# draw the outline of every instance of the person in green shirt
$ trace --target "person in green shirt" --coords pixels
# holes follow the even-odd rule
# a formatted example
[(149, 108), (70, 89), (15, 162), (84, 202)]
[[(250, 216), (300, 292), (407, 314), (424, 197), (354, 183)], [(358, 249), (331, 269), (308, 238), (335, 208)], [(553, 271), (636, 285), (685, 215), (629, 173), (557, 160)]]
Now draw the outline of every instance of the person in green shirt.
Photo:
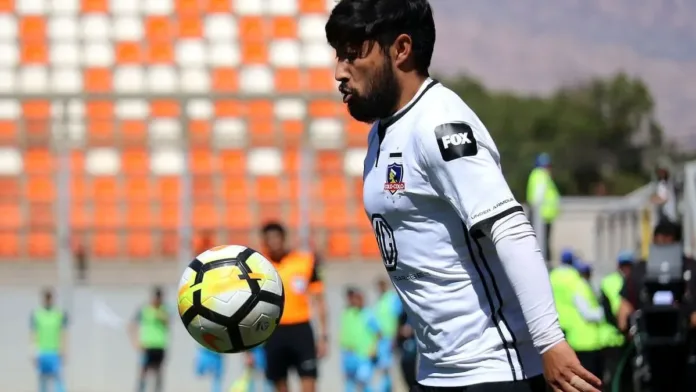
[(137, 350), (141, 351), (142, 355), (142, 360), (138, 383), (138, 392), (145, 392), (146, 386), (146, 381), (148, 373), (153, 373), (155, 377), (155, 392), (163, 392), (162, 381), (162, 367), (165, 357), (165, 352), (168, 346), (169, 340), (169, 312), (163, 304), (163, 291), (159, 288), (155, 288), (152, 296), (151, 303), (139, 309), (131, 325), (130, 330), (131, 339)]
[[(534, 168), (530, 174), (527, 185), (527, 202), (530, 208), (530, 223), (534, 226), (542, 223), (544, 230), (543, 245), (544, 258), (548, 263), (551, 259), (551, 253), (550, 244), (552, 225), (559, 213), (560, 207), (560, 194), (552, 177), (551, 168), (551, 159), (548, 154), (542, 153), (537, 156)], [(535, 230), (539, 233), (539, 228), (535, 226)]]
[(377, 370), (381, 379), (378, 386), (377, 392), (391, 392), (392, 386), (391, 370), (393, 366), (393, 356), (400, 315), (403, 307), (400, 299), (390, 282), (384, 279), (380, 279), (377, 283), (377, 288), (379, 295), (377, 302), (374, 306), (374, 311), (379, 327), (381, 339), (378, 344), (377, 359)]
[(343, 365), (346, 382), (345, 391), (350, 392), (358, 391), (367, 392), (372, 392), (371, 382), (374, 372), (374, 366), (377, 354), (377, 344), (380, 337), (380, 329), (377, 319), (371, 309), (364, 306), (364, 297), (358, 289), (350, 288), (347, 293), (348, 306), (342, 317), (341, 334), (341, 341)]
[(53, 294), (51, 290), (47, 289), (43, 291), (43, 298), (42, 305), (32, 313), (30, 320), (33, 344), (37, 354), (36, 360), (36, 364), (39, 374), (39, 391), (44, 392), (48, 391), (48, 382), (52, 379), (54, 382), (54, 392), (64, 392), (65, 388), (62, 376), (62, 361), (64, 357), (64, 348), (66, 347), (67, 339), (65, 332), (67, 324), (67, 317), (66, 313), (56, 308), (53, 302)]

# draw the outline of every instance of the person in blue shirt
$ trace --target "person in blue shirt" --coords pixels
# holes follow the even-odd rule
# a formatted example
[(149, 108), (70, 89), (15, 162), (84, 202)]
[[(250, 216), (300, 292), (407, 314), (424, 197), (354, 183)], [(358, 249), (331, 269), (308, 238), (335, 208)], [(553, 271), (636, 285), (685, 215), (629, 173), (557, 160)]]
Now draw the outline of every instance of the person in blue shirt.
[(250, 371), (251, 375), (248, 386), (248, 392), (260, 392), (257, 388), (257, 380), (260, 379), (262, 387), (260, 391), (267, 392), (273, 392), (273, 386), (271, 382), (267, 381), (265, 377), (266, 361), (265, 351), (263, 345), (260, 345), (251, 350), (251, 357), (250, 355), (251, 362), (247, 362), (247, 367)]
[(43, 392), (47, 391), (49, 379), (54, 381), (54, 392), (64, 392), (65, 388), (62, 377), (62, 361), (66, 344), (66, 337), (65, 330), (67, 326), (67, 317), (66, 313), (56, 308), (53, 302), (53, 292), (47, 289), (43, 293), (43, 298), (42, 305), (31, 314), (30, 325), (34, 345), (37, 353), (36, 364), (39, 375), (39, 390)]
[(417, 345), (413, 329), (408, 322), (406, 313), (403, 310), (399, 316), (398, 325), (399, 326), (395, 342), (397, 350), (400, 354), (400, 366), (402, 375), (404, 382), (409, 390), (417, 387), (416, 375), (417, 357)]
[(341, 337), (344, 372), (346, 380), (345, 391), (350, 392), (356, 391), (369, 392), (373, 391), (371, 384), (377, 359), (378, 342), (380, 337), (380, 329), (379, 324), (372, 310), (364, 305), (364, 298), (362, 292), (355, 288), (350, 288), (347, 293), (348, 306), (342, 320), (342, 330)]
[(212, 378), (211, 392), (222, 392), (222, 386), (224, 363), (223, 356), (219, 353), (211, 351), (201, 346), (198, 351), (196, 366), (196, 374), (200, 377), (204, 377), (208, 375)]
[(392, 388), (391, 370), (393, 363), (394, 340), (397, 334), (399, 317), (402, 311), (402, 303), (397, 294), (392, 288), (391, 283), (381, 278), (377, 283), (377, 287), (379, 295), (377, 302), (374, 307), (374, 314), (377, 319), (381, 338), (378, 343), (376, 368), (379, 373), (380, 380), (378, 390), (380, 392), (390, 392)]

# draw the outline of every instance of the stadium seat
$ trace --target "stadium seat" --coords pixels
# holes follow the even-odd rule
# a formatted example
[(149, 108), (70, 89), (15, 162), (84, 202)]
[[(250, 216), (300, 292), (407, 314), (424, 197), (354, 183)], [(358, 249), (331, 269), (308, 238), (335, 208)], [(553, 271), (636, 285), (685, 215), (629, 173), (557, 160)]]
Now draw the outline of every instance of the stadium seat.
[(105, 201), (98, 199), (97, 200), (93, 207), (94, 221), (93, 219), (94, 228), (101, 229), (114, 229), (123, 227), (124, 223), (124, 216), (121, 209), (121, 205), (114, 202)]
[(100, 257), (116, 257), (120, 255), (121, 249), (120, 238), (115, 232), (109, 231), (97, 231), (93, 234), (92, 243), (92, 251), (95, 256)]
[(177, 232), (169, 230), (161, 233), (160, 240), (159, 249), (162, 256), (170, 258), (174, 257), (178, 254), (179, 246), (179, 241)]
[(178, 228), (180, 222), (179, 221), (180, 208), (178, 203), (159, 203), (159, 216), (157, 226), (163, 229), (169, 229), (173, 230)]
[(243, 176), (224, 176), (222, 179), (222, 191), (221, 193), (223, 201), (230, 203), (241, 203), (250, 202), (252, 195), (247, 177)]
[(0, 145), (10, 145), (8, 146), (16, 145), (17, 131), (17, 124), (13, 121), (4, 120), (0, 120)]
[(339, 152), (335, 151), (320, 151), (315, 154), (315, 171), (323, 175), (336, 176), (342, 175), (343, 171), (343, 160), (342, 156)]
[(89, 185), (89, 180), (86, 178), (78, 174), (71, 176), (70, 183), (70, 196), (72, 200), (80, 202), (85, 200), (89, 200), (93, 199), (94, 194), (93, 194)]
[(147, 122), (140, 120), (123, 120), (118, 124), (122, 142), (126, 145), (132, 145), (142, 147), (147, 142)]
[(153, 250), (153, 241), (152, 234), (148, 231), (132, 231), (128, 234), (127, 241), (127, 252), (129, 257), (138, 258), (147, 258), (152, 256)]
[(189, 162), (191, 173), (195, 175), (209, 175), (217, 170), (217, 157), (211, 149), (207, 148), (196, 148), (190, 151), (190, 160)]
[(241, 150), (225, 150), (220, 152), (219, 157), (220, 166), (220, 170), (223, 175), (243, 175), (246, 171), (246, 164), (247, 158), (245, 152)]
[(303, 122), (299, 120), (285, 120), (280, 123), (280, 128), (282, 135), (283, 144), (287, 147), (291, 147), (295, 148), (301, 144), (303, 139), (303, 135), (305, 128)]
[(225, 216), (224, 227), (231, 230), (247, 230), (253, 226), (252, 214), (247, 203), (233, 203), (225, 205)]
[(254, 187), (254, 198), (260, 203), (270, 203), (282, 201), (286, 196), (285, 188), (283, 185), (281, 178), (273, 176), (260, 176), (253, 179)]
[(286, 215), (283, 210), (283, 204), (279, 202), (271, 202), (267, 203), (260, 203), (258, 206), (258, 222), (261, 224), (271, 221), (276, 221), (285, 222)]
[(0, 201), (5, 202), (5, 201), (16, 202), (21, 198), (23, 193), (20, 190), (20, 181), (18, 177), (0, 177)]
[(343, 229), (343, 230), (354, 227), (359, 214), (348, 204), (344, 201), (335, 201), (333, 202), (324, 202), (322, 207), (323, 215), (323, 220), (320, 226), (330, 229)]
[(33, 176), (26, 179), (26, 189), (28, 200), (32, 202), (52, 202), (55, 197), (55, 189), (53, 179), (48, 176)]
[(190, 141), (193, 146), (200, 146), (206, 151), (210, 154), (212, 154), (211, 149), (211, 123), (206, 120), (189, 120), (187, 127)]
[(364, 257), (375, 258), (379, 259), (380, 254), (376, 239), (374, 233), (371, 231), (367, 232), (360, 232), (360, 255)]
[(21, 208), (19, 203), (15, 202), (8, 202), (4, 201), (0, 203), (0, 216), (2, 216), (2, 219), (0, 219), (0, 230), (4, 231), (7, 230), (16, 230), (21, 228), (25, 223), (22, 214)]
[(132, 203), (137, 203), (154, 199), (151, 189), (151, 183), (148, 177), (133, 176), (133, 177), (124, 177), (124, 184), (125, 196), (128, 201)]
[(196, 203), (192, 209), (192, 225), (195, 230), (201, 230), (214, 229), (220, 227), (221, 225), (220, 219), (221, 215), (217, 209), (215, 204), (209, 203)]
[(24, 155), (24, 172), (31, 174), (49, 174), (53, 172), (55, 168), (52, 154), (48, 149), (40, 148), (31, 148), (26, 151)]
[(197, 203), (200, 202), (205, 202), (209, 203), (213, 201), (215, 197), (215, 184), (214, 177), (205, 175), (195, 176), (192, 179), (191, 186), (193, 201)]
[(152, 211), (152, 206), (148, 203), (136, 203), (132, 202), (126, 205), (126, 226), (129, 230), (140, 229), (153, 228), (154, 218)]
[(326, 244), (325, 255), (330, 258), (346, 258), (350, 257), (353, 250), (352, 239), (350, 233), (340, 230), (338, 231), (330, 231), (328, 234)]
[[(52, 230), (55, 226), (53, 204), (41, 203), (30, 203), (27, 208), (29, 220), (29, 226), (31, 230)], [(4, 220), (7, 215), (2, 215)]]
[(163, 202), (175, 202), (179, 200), (180, 196), (180, 182), (178, 177), (170, 176), (163, 176), (156, 179), (157, 186), (156, 187), (156, 199), (157, 199)]
[(130, 148), (124, 150), (122, 154), (121, 165), (122, 172), (125, 174), (134, 174), (141, 175), (149, 173), (149, 156), (148, 151), (144, 148)]
[(87, 208), (86, 204), (77, 202), (73, 198), (73, 203), (70, 207), (71, 227), (72, 230), (83, 230), (93, 227), (94, 214)]
[(325, 173), (319, 177), (315, 184), (313, 191), (313, 200), (328, 202), (333, 202), (349, 200), (350, 194), (347, 186), (345, 177), (341, 174), (335, 175), (329, 173)]
[(96, 201), (110, 201), (115, 202), (123, 198), (122, 189), (119, 183), (119, 178), (115, 176), (102, 176), (98, 177), (93, 177), (91, 183), (92, 193)]
[(4, 258), (15, 257), (19, 256), (20, 252), (20, 235), (13, 231), (2, 231), (0, 234), (0, 261)]
[(36, 258), (51, 258), (55, 252), (55, 241), (53, 232), (39, 231), (31, 231), (27, 238), (27, 242), (28, 256)]

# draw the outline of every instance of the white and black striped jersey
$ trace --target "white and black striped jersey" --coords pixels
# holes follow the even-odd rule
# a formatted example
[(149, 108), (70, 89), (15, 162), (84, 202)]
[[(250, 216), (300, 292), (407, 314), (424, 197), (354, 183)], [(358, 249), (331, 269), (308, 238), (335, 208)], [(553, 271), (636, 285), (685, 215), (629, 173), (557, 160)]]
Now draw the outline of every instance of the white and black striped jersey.
[(519, 203), (514, 198), (501, 172), (499, 153), (487, 130), (470, 108), (453, 92), (432, 79), (428, 79), (410, 103), (389, 118), (376, 122), (370, 132), (364, 170), (364, 206), (373, 226), (385, 266), (402, 300), (409, 319), (417, 334), (419, 357), (418, 382), (425, 386), (456, 387), (489, 382), (520, 380), (542, 374), (540, 352), (564, 339), (558, 323), (545, 265), (532, 230)]

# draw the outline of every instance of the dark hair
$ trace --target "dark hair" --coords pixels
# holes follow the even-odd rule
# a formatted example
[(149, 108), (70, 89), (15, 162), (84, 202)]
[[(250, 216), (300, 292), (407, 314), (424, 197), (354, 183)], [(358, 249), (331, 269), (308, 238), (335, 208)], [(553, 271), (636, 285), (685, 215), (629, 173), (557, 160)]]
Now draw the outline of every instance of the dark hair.
[(155, 288), (154, 286), (153, 293), (154, 297), (159, 298), (161, 298), (163, 295), (163, 291), (161, 287), (156, 286)]
[(279, 233), (284, 238), (286, 234), (286, 230), (284, 226), (279, 222), (275, 221), (265, 223), (261, 229), (261, 233), (265, 235), (271, 232), (275, 232)]
[(674, 223), (666, 220), (662, 220), (654, 227), (653, 237), (660, 235), (672, 237), (676, 241), (681, 241), (681, 227)]
[(406, 34), (410, 36), (413, 43), (413, 58), (416, 69), (421, 75), (428, 75), (428, 69), (431, 63), (436, 34), (432, 10), (428, 0), (340, 0), (331, 13), (325, 28), (327, 40), (332, 47), (339, 51), (347, 48), (360, 46), (366, 41), (377, 42), (386, 51), (400, 34)]

